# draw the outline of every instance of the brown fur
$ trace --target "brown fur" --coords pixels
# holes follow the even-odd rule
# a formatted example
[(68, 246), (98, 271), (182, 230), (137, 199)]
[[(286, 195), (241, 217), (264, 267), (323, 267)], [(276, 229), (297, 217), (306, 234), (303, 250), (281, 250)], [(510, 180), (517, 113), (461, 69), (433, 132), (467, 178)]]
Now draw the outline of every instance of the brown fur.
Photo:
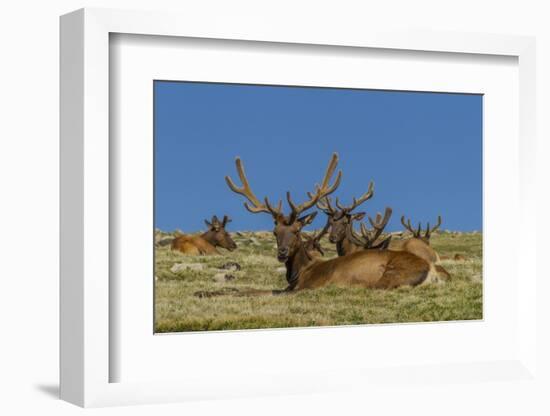
[[(353, 227), (353, 221), (360, 220), (365, 216), (364, 212), (353, 214), (340, 210), (336, 210), (332, 211), (325, 211), (328, 217), (327, 222), (330, 229), (329, 237), (329, 241), (336, 244), (336, 248), (338, 256), (344, 256), (364, 249), (363, 247), (356, 244), (348, 238), (346, 231), (347, 227)], [(326, 206), (330, 206), (330, 199), (327, 198)]]
[(408, 252), (421, 258), (432, 265), (435, 275), (436, 281), (445, 281), (451, 278), (450, 274), (444, 267), (439, 264), (440, 260), (440, 257), (436, 251), (429, 245), (429, 241), (427, 242), (423, 239), (413, 237), (406, 240), (398, 240), (390, 242), (389, 249), (393, 251), (399, 251)]
[[(298, 280), (293, 290), (314, 289), (328, 285), (365, 287), (381, 289), (391, 289), (406, 285), (415, 286), (425, 281), (431, 271), (430, 264), (413, 254), (405, 252), (396, 252), (389, 250), (363, 250), (344, 256), (331, 259), (326, 261), (318, 260), (311, 261), (304, 265), (304, 260), (298, 273)], [(300, 262), (294, 262), (295, 267), (300, 267)], [(304, 255), (297, 252), (296, 256), (300, 257)]]
[(434, 266), (439, 279), (443, 280), (443, 281), (451, 279), (451, 275), (450, 274), (443, 266), (436, 264)]
[(237, 247), (235, 243), (225, 229), (225, 225), (230, 221), (225, 215), (223, 222), (220, 222), (215, 215), (210, 222), (204, 221), (210, 229), (201, 235), (180, 235), (173, 239), (171, 246), (172, 250), (177, 250), (185, 254), (192, 255), (216, 255), (220, 254), (216, 247), (221, 247), (231, 251)]
[(405, 229), (411, 233), (412, 237), (408, 239), (393, 241), (390, 242), (389, 248), (392, 250), (409, 252), (422, 258), (434, 266), (438, 279), (443, 280), (447, 280), (452, 276), (439, 264), (441, 260), (439, 255), (430, 245), (430, 240), (431, 234), (439, 228), (441, 224), (441, 216), (438, 216), (437, 222), (434, 227), (430, 227), (429, 222), (426, 226), (424, 236), (422, 233), (422, 227), (420, 223), (416, 229), (412, 227), (410, 220), (406, 221), (404, 216), (401, 217), (401, 222)]
[(440, 260), (439, 256), (435, 250), (429, 245), (429, 242), (426, 242), (419, 238), (413, 238), (408, 239), (404, 240), (391, 240), (389, 248), (390, 250), (399, 251), (405, 251), (414, 254), (423, 259), (429, 262), (434, 263), (438, 263)]
[(351, 205), (341, 205), (337, 197), (336, 200), (336, 207), (332, 207), (331, 198), (327, 197), (317, 202), (317, 207), (327, 215), (327, 226), (330, 230), (329, 237), (329, 241), (336, 244), (337, 252), (339, 256), (344, 256), (365, 248), (348, 238), (347, 228), (353, 227), (353, 221), (361, 221), (364, 217), (366, 212), (352, 213), (355, 209), (373, 196), (374, 192), (374, 183), (370, 182), (367, 191), (362, 195), (358, 199), (354, 197)]
[(336, 243), (336, 247), (338, 255), (339, 256), (344, 256), (363, 250), (364, 248), (355, 244), (352, 242), (346, 237), (344, 237), (344, 238)]
[(185, 254), (194, 255), (215, 255), (220, 254), (214, 245), (209, 242), (201, 235), (183, 235), (175, 238), (172, 242), (171, 248), (174, 250), (177, 250)]

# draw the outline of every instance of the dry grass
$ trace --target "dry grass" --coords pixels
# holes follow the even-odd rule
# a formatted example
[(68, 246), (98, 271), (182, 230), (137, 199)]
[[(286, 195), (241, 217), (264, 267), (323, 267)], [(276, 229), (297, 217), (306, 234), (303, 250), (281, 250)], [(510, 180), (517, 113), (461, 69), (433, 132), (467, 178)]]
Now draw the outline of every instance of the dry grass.
[[(156, 248), (155, 323), (157, 332), (178, 332), (187, 331), (295, 327), (331, 325), (482, 319), (482, 237), (480, 233), (465, 234), (443, 233), (432, 236), (432, 245), (443, 257), (451, 257), (441, 262), (454, 278), (449, 283), (438, 285), (428, 285), (415, 288), (402, 288), (390, 291), (356, 288), (327, 287), (319, 290), (308, 290), (284, 296), (267, 296), (245, 297), (224, 296), (205, 298), (194, 296), (195, 292), (251, 288), (268, 290), (285, 288), (284, 268), (275, 258), (275, 243), (270, 232), (244, 233), (233, 236), (239, 247), (235, 252), (225, 252), (220, 256), (190, 257), (170, 250), (169, 246)], [(219, 268), (227, 262), (237, 262), (243, 268), (239, 271), (227, 271)], [(322, 246), (326, 249), (325, 258), (336, 256), (334, 248), (325, 238)], [(189, 264), (194, 270), (170, 271), (174, 264)], [(467, 259), (463, 261), (453, 261), (455, 254), (462, 254)], [(233, 275), (234, 279), (225, 281), (225, 274)]]

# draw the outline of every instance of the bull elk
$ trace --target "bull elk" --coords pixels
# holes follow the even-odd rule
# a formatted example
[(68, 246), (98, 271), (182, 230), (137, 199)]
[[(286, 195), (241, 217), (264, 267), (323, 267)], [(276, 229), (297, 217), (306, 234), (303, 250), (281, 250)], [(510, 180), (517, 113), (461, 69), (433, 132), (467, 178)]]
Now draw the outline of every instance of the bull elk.
[(417, 256), (405, 251), (377, 250), (361, 250), (346, 256), (338, 257), (328, 260), (323, 260), (311, 255), (303, 241), (301, 232), (304, 227), (312, 222), (318, 212), (302, 215), (320, 200), (335, 191), (341, 181), (341, 170), (331, 186), (330, 182), (338, 162), (338, 154), (333, 154), (320, 187), (318, 184), (314, 193), (308, 193), (309, 200), (296, 205), (287, 191), (286, 198), (291, 210), (289, 216), (282, 213), (282, 200), (274, 207), (266, 196), (263, 203), (254, 195), (247, 180), (242, 162), (237, 157), (236, 166), (242, 185), (237, 187), (230, 177), (226, 176), (226, 181), (231, 190), (245, 197), (249, 201), (244, 203), (247, 210), (253, 213), (267, 213), (271, 215), (275, 223), (273, 232), (277, 242), (277, 257), (280, 262), (284, 262), (286, 267), (286, 278), (288, 285), (284, 292), (317, 288), (332, 284), (343, 286), (355, 286), (390, 289), (405, 285), (414, 286), (438, 278), (432, 264)]
[(401, 216), (401, 222), (404, 228), (412, 234), (412, 237), (404, 240), (395, 240), (391, 242), (390, 249), (395, 250), (408, 251), (432, 263), (438, 263), (440, 260), (439, 256), (435, 250), (430, 245), (430, 236), (441, 226), (442, 220), (441, 216), (438, 216), (436, 225), (431, 228), (428, 222), (424, 234), (420, 221), (417, 228), (414, 228), (411, 224), (410, 218), (405, 221), (405, 216)]
[(347, 237), (347, 231), (348, 227), (353, 227), (353, 222), (362, 220), (365, 216), (365, 212), (352, 213), (357, 207), (372, 197), (374, 192), (374, 183), (370, 182), (367, 190), (358, 200), (354, 197), (351, 205), (341, 205), (337, 197), (336, 202), (336, 208), (332, 206), (330, 197), (325, 197), (316, 204), (318, 208), (327, 215), (330, 228), (329, 242), (336, 244), (336, 249), (339, 256), (344, 256), (363, 249)]
[(396, 240), (391, 242), (389, 247), (391, 250), (402, 251), (406, 251), (414, 254), (433, 264), (440, 278), (445, 279), (449, 279), (451, 276), (445, 268), (438, 264), (440, 261), (440, 257), (436, 251), (430, 246), (430, 236), (441, 226), (442, 220), (441, 216), (438, 216), (436, 225), (431, 228), (428, 222), (424, 234), (422, 234), (422, 227), (420, 221), (417, 228), (414, 228), (411, 224), (410, 218), (405, 221), (405, 216), (401, 216), (401, 222), (405, 229), (412, 234), (411, 238), (403, 240)]
[(236, 244), (225, 229), (226, 225), (232, 220), (225, 216), (221, 222), (214, 214), (210, 222), (205, 220), (208, 230), (200, 235), (180, 235), (173, 239), (171, 246), (172, 250), (177, 250), (185, 254), (194, 255), (213, 255), (220, 254), (216, 247), (221, 247), (230, 251), (237, 248)]

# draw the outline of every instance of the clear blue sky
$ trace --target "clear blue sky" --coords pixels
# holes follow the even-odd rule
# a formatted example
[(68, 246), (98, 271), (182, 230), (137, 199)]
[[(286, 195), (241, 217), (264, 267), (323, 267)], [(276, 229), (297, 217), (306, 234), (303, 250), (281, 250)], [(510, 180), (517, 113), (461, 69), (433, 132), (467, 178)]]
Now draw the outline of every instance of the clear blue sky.
[[(360, 208), (371, 215), (390, 205), (395, 212), (386, 230), (400, 230), (399, 218), (403, 213), (414, 221), (433, 222), (440, 213), (443, 217), (442, 228), (456, 230), (480, 230), (482, 226), (482, 96), (476, 95), (340, 89), (155, 81), (155, 227), (168, 231), (178, 228), (186, 232), (204, 230), (203, 220), (214, 215), (231, 217), (230, 230), (271, 230), (273, 225), (270, 215), (249, 213), (243, 206), (244, 198), (230, 191), (223, 178), (228, 174), (239, 184), (234, 162), (237, 155), (242, 158), (252, 188), (260, 199), (267, 195), (274, 203), (290, 189), (295, 201), (302, 202), (306, 195), (321, 178), (332, 153), (339, 152), (343, 181), (335, 194), (345, 203), (364, 192), (372, 179), (375, 183), (375, 195)], [(310, 229), (324, 226), (325, 215), (320, 213)]]

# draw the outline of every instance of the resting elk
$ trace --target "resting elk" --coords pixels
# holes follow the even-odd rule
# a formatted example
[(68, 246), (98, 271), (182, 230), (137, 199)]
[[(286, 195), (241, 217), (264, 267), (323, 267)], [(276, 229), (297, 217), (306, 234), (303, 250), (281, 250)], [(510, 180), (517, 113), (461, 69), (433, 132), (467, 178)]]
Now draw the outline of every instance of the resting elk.
[(425, 231), (422, 235), (422, 227), (420, 221), (416, 230), (411, 224), (410, 218), (405, 221), (405, 216), (401, 216), (401, 222), (405, 229), (411, 233), (412, 237), (408, 239), (391, 241), (389, 248), (392, 250), (401, 251), (406, 251), (414, 254), (435, 265), (435, 267), (440, 277), (446, 279), (450, 278), (450, 274), (439, 264), (440, 258), (438, 254), (430, 245), (430, 236), (441, 226), (442, 220), (441, 216), (438, 216), (436, 225), (431, 228), (428, 222)]
[(271, 215), (275, 224), (273, 232), (277, 242), (277, 257), (280, 262), (284, 262), (286, 267), (286, 278), (288, 285), (284, 292), (318, 288), (332, 284), (342, 286), (354, 286), (389, 289), (407, 285), (414, 286), (437, 278), (433, 265), (413, 254), (403, 251), (379, 250), (361, 250), (346, 256), (338, 257), (328, 260), (323, 260), (313, 256), (307, 250), (301, 234), (302, 229), (313, 221), (317, 212), (303, 214), (320, 200), (335, 191), (341, 181), (341, 170), (331, 186), (330, 181), (338, 162), (338, 154), (333, 154), (321, 184), (317, 186), (315, 192), (308, 194), (309, 199), (301, 204), (295, 204), (288, 191), (286, 197), (291, 210), (289, 215), (285, 215), (282, 210), (282, 200), (274, 207), (266, 197), (263, 203), (254, 195), (247, 180), (242, 162), (238, 157), (236, 161), (237, 171), (243, 186), (239, 187), (228, 177), (224, 178), (231, 190), (243, 196), (248, 200), (245, 204), (246, 209), (253, 213), (266, 213)]
[(438, 216), (437, 223), (431, 228), (429, 222), (423, 235), (422, 230), (421, 223), (419, 223), (417, 229), (412, 227), (410, 219), (405, 222), (405, 216), (401, 216), (401, 222), (404, 228), (412, 234), (412, 237), (404, 240), (395, 240), (391, 242), (390, 249), (406, 251), (410, 252), (430, 262), (437, 263), (440, 261), (439, 255), (437, 253), (430, 245), (430, 240), (431, 234), (441, 226), (442, 220), (441, 216)]
[(363, 249), (348, 238), (346, 231), (348, 227), (353, 227), (353, 221), (360, 221), (365, 217), (365, 212), (352, 213), (356, 208), (373, 196), (374, 188), (374, 183), (370, 181), (368, 189), (359, 199), (353, 198), (352, 204), (347, 206), (341, 205), (337, 197), (336, 202), (336, 208), (332, 207), (330, 197), (326, 197), (317, 202), (317, 207), (327, 215), (330, 228), (329, 241), (336, 244), (336, 249), (339, 256), (344, 256)]
[(179, 251), (185, 254), (196, 255), (213, 255), (220, 254), (216, 247), (221, 247), (231, 251), (237, 248), (236, 244), (224, 227), (231, 221), (227, 216), (224, 216), (222, 221), (220, 222), (217, 216), (213, 216), (210, 222), (205, 220), (208, 230), (200, 235), (181, 235), (177, 237), (172, 241), (171, 248)]

